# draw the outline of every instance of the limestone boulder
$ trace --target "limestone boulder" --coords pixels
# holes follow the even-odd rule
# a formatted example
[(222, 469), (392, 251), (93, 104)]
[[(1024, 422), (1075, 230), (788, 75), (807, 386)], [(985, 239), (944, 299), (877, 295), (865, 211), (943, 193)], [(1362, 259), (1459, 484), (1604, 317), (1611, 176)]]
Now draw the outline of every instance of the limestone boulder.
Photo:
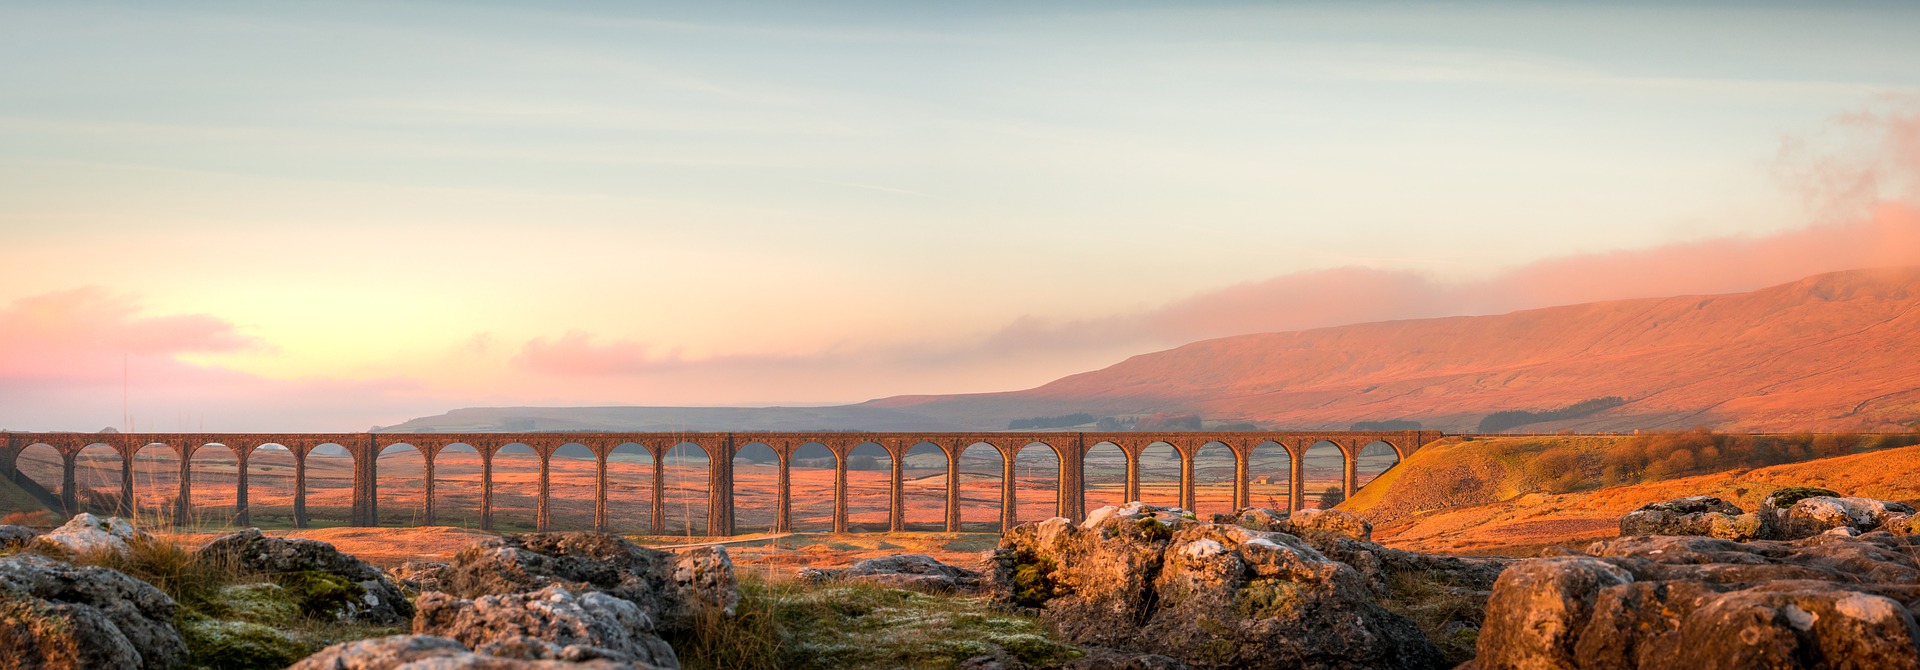
[(447, 593), (463, 598), (529, 592), (558, 584), (575, 592), (598, 591), (638, 604), (664, 631), (686, 630), (704, 613), (731, 617), (740, 597), (730, 561), (723, 547), (703, 547), (676, 554), (645, 548), (615, 535), (586, 532), (520, 534), (487, 539), (457, 552), (441, 579)]
[(1328, 535), (1366, 542), (1371, 542), (1372, 527), (1369, 522), (1354, 514), (1342, 510), (1326, 509), (1302, 509), (1286, 518), (1287, 531), (1302, 538), (1317, 535)]
[(1748, 513), (1736, 506), (1719, 498), (1708, 496), (1691, 496), (1672, 500), (1647, 504), (1628, 513), (1620, 519), (1620, 532), (1622, 536), (1645, 535), (1690, 535), (1716, 537), (1734, 540), (1762, 539), (1773, 535), (1772, 525), (1767, 522), (1770, 517), (1756, 513)]
[(1659, 536), (1626, 537), (1594, 543), (1583, 555), (1525, 560), (1510, 567), (1497, 581), (1478, 642), (1477, 668), (1731, 668), (1920, 667), (1920, 633), (1912, 615), (1920, 600), (1920, 554), (1913, 539), (1875, 532), (1864, 536), (1824, 535), (1792, 541), (1737, 542), (1705, 537)]
[(186, 645), (173, 623), (178, 605), (158, 588), (109, 568), (70, 565), (41, 555), (22, 553), (0, 558), (0, 649), (6, 650), (0, 666), (38, 668), (171, 668), (186, 657)]
[(484, 596), (470, 601), (438, 592), (423, 593), (417, 602), (418, 610), (413, 623), (414, 634), (442, 636), (456, 640), (480, 654), (527, 660), (558, 660), (575, 662), (601, 660), (634, 663), (653, 668), (678, 668), (678, 663), (672, 648), (656, 634), (652, 619), (634, 603), (602, 592), (575, 593), (562, 586), (549, 586), (534, 592)]
[(1362, 575), (1349, 566), (1330, 559), (1293, 535), (1197, 521), (1184, 510), (1133, 504), (1091, 515), (1079, 526), (1060, 518), (1018, 526), (1006, 533), (991, 559), (990, 588), (995, 600), (1011, 606), (1035, 608), (1050, 625), (1076, 644), (1175, 658), (1194, 668), (1428, 668), (1442, 665), (1440, 654), (1410, 621), (1379, 607)]
[[(268, 537), (253, 527), (217, 538), (195, 552), (195, 560), (230, 565), (244, 571), (266, 575), (297, 591), (327, 590), (326, 608), (338, 619), (383, 624), (405, 623), (413, 616), (413, 609), (405, 594), (382, 570), (336, 549), (329, 543), (309, 539)], [(343, 587), (348, 593), (337, 593)]]
[(1807, 537), (1837, 529), (1844, 529), (1856, 534), (1876, 529), (1897, 516), (1914, 514), (1916, 509), (1903, 503), (1860, 497), (1842, 497), (1814, 496), (1798, 500), (1785, 510), (1779, 523), (1782, 535), (1787, 538)]
[(41, 536), (34, 542), (73, 554), (103, 554), (126, 555), (129, 550), (129, 542), (152, 542), (155, 538), (128, 521), (119, 517), (101, 517), (85, 512), (76, 515), (65, 524)]
[(450, 563), (434, 561), (409, 561), (396, 567), (387, 570), (388, 577), (405, 590), (415, 593), (445, 590), (442, 585), (451, 568)]
[(1841, 493), (1828, 489), (1813, 487), (1784, 487), (1775, 490), (1768, 494), (1762, 501), (1762, 510), (1785, 510), (1802, 499), (1813, 497), (1843, 497)]
[(803, 569), (799, 575), (804, 579), (818, 583), (837, 581), (868, 584), (934, 593), (945, 593), (976, 590), (980, 585), (981, 573), (945, 564), (927, 555), (903, 554), (863, 560), (843, 569)]
[(326, 648), (290, 666), (291, 670), (651, 670), (643, 665), (605, 660), (580, 662), (514, 659), (474, 653), (458, 641), (442, 637), (426, 635), (396, 635), (340, 643)]
[(24, 526), (10, 525), (0, 525), (0, 548), (19, 547), (29, 544), (38, 536), (37, 532), (30, 528)]

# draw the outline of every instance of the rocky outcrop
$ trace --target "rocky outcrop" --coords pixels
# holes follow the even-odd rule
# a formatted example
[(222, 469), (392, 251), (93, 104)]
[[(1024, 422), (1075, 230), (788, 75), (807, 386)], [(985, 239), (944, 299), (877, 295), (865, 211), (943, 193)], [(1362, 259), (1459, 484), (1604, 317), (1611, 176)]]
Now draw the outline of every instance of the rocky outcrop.
[(0, 649), (6, 650), (0, 664), (8, 667), (51, 668), (170, 668), (186, 657), (185, 641), (172, 624), (177, 607), (174, 601), (157, 588), (114, 570), (98, 567), (78, 567), (35, 554), (18, 554), (0, 559)]
[(1920, 633), (1912, 612), (1920, 603), (1920, 549), (1913, 540), (1882, 532), (1857, 537), (1828, 534), (1792, 541), (1737, 542), (1703, 537), (1659, 536), (1627, 537), (1595, 543), (1582, 555), (1527, 560), (1510, 567), (1497, 581), (1479, 640), (1477, 668), (1697, 668), (1920, 667)]
[(1038, 609), (1043, 618), (1073, 643), (1169, 656), (1196, 668), (1431, 668), (1443, 663), (1439, 653), (1409, 620), (1379, 607), (1364, 577), (1352, 567), (1330, 559), (1294, 535), (1196, 521), (1189, 511), (1137, 504), (1097, 510), (1080, 526), (1059, 518), (1018, 526), (1006, 533), (992, 556), (991, 590), (997, 602)]
[(290, 666), (289, 670), (516, 670), (652, 670), (643, 665), (605, 660), (578, 662), (547, 660), (532, 661), (497, 657), (472, 652), (459, 642), (448, 638), (426, 635), (397, 635), (341, 643), (326, 648)]
[(1840, 497), (1816, 496), (1799, 499), (1786, 509), (1779, 522), (1780, 536), (1788, 538), (1807, 537), (1838, 529), (1857, 534), (1877, 529), (1896, 516), (1914, 514), (1916, 509), (1906, 504), (1861, 497)]
[(1302, 509), (1285, 518), (1285, 522), (1291, 533), (1304, 538), (1315, 535), (1327, 535), (1366, 542), (1371, 542), (1372, 525), (1360, 517), (1345, 511), (1329, 509)]
[(404, 593), (378, 568), (337, 550), (331, 544), (308, 539), (267, 537), (254, 527), (217, 538), (195, 552), (195, 560), (231, 565), (241, 570), (266, 575), (310, 601), (319, 609), (341, 619), (384, 624), (401, 624), (412, 617), (413, 610)]
[(449, 563), (433, 561), (409, 561), (387, 571), (388, 577), (404, 589), (414, 593), (430, 591), (444, 591), (443, 583), (451, 568)]
[(656, 668), (678, 668), (674, 650), (656, 634), (651, 618), (632, 602), (600, 592), (575, 593), (561, 586), (550, 586), (534, 592), (484, 596), (474, 600), (460, 599), (443, 593), (429, 592), (419, 597), (413, 629), (416, 634), (445, 636), (463, 643), (477, 653), (506, 658), (575, 661), (606, 660), (638, 664)]
[(641, 547), (615, 535), (585, 532), (537, 533), (490, 538), (458, 552), (441, 580), (447, 592), (462, 598), (529, 592), (557, 584), (576, 592), (599, 591), (635, 603), (664, 630), (686, 630), (703, 613), (713, 612), (731, 617), (739, 597), (730, 559), (722, 547), (703, 547), (676, 554)]
[(89, 513), (80, 513), (58, 528), (38, 537), (36, 543), (73, 554), (108, 554), (125, 555), (129, 550), (129, 542), (153, 542), (154, 537), (120, 517), (99, 517)]
[(1709, 496), (1691, 496), (1668, 501), (1647, 504), (1630, 512), (1620, 520), (1620, 532), (1622, 536), (1643, 535), (1684, 535), (1707, 536), (1735, 540), (1748, 540), (1769, 537), (1773, 534), (1765, 516), (1746, 512), (1737, 506), (1718, 498)]
[(843, 569), (826, 569), (804, 568), (798, 572), (801, 579), (818, 583), (836, 581), (859, 583), (936, 593), (976, 590), (979, 586), (980, 573), (948, 565), (926, 555), (903, 554), (863, 560)]
[(39, 534), (32, 529), (24, 526), (10, 525), (0, 525), (0, 548), (18, 547), (27, 545)]

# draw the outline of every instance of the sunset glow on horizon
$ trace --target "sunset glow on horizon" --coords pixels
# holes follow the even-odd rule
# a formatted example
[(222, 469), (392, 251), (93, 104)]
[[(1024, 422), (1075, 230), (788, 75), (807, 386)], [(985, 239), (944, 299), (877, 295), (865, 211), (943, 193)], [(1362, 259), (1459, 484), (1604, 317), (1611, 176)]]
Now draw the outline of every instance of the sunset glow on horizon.
[(0, 29), (0, 206), (0, 430), (358, 430), (465, 406), (827, 404), (905, 394), (1010, 391), (1198, 339), (1379, 320), (1477, 314), (1605, 299), (1748, 290), (1833, 270), (1920, 263), (1920, 8), (1892, 5), (1737, 10), (1706, 6), (1119, 4), (566, 5), (139, 3), (15, 3)]

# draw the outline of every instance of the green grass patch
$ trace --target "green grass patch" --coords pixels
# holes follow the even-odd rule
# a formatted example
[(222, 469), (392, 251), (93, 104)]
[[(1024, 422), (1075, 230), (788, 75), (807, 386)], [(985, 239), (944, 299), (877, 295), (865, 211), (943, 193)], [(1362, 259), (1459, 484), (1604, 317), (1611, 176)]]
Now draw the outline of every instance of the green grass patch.
[(996, 610), (984, 596), (936, 595), (864, 585), (814, 585), (798, 582), (768, 582), (746, 576), (741, 580), (741, 601), (733, 618), (710, 617), (686, 634), (670, 639), (684, 667), (690, 670), (800, 668), (954, 668), (959, 662), (1000, 649), (1034, 666), (1056, 665), (1081, 654), (1076, 648), (1056, 641), (1031, 617)]

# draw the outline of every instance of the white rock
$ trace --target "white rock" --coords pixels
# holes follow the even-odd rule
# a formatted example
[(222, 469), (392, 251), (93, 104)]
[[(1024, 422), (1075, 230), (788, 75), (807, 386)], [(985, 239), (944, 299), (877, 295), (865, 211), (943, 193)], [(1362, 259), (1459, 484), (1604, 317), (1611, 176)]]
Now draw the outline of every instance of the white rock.
[(59, 528), (40, 536), (37, 540), (59, 545), (69, 551), (76, 553), (102, 553), (125, 554), (130, 550), (128, 542), (135, 539), (153, 541), (153, 537), (122, 518), (116, 517), (98, 517), (89, 513), (81, 513)]
[(1215, 540), (1203, 538), (1190, 543), (1180, 551), (1185, 556), (1196, 559), (1205, 559), (1225, 553), (1227, 550), (1225, 546)]

